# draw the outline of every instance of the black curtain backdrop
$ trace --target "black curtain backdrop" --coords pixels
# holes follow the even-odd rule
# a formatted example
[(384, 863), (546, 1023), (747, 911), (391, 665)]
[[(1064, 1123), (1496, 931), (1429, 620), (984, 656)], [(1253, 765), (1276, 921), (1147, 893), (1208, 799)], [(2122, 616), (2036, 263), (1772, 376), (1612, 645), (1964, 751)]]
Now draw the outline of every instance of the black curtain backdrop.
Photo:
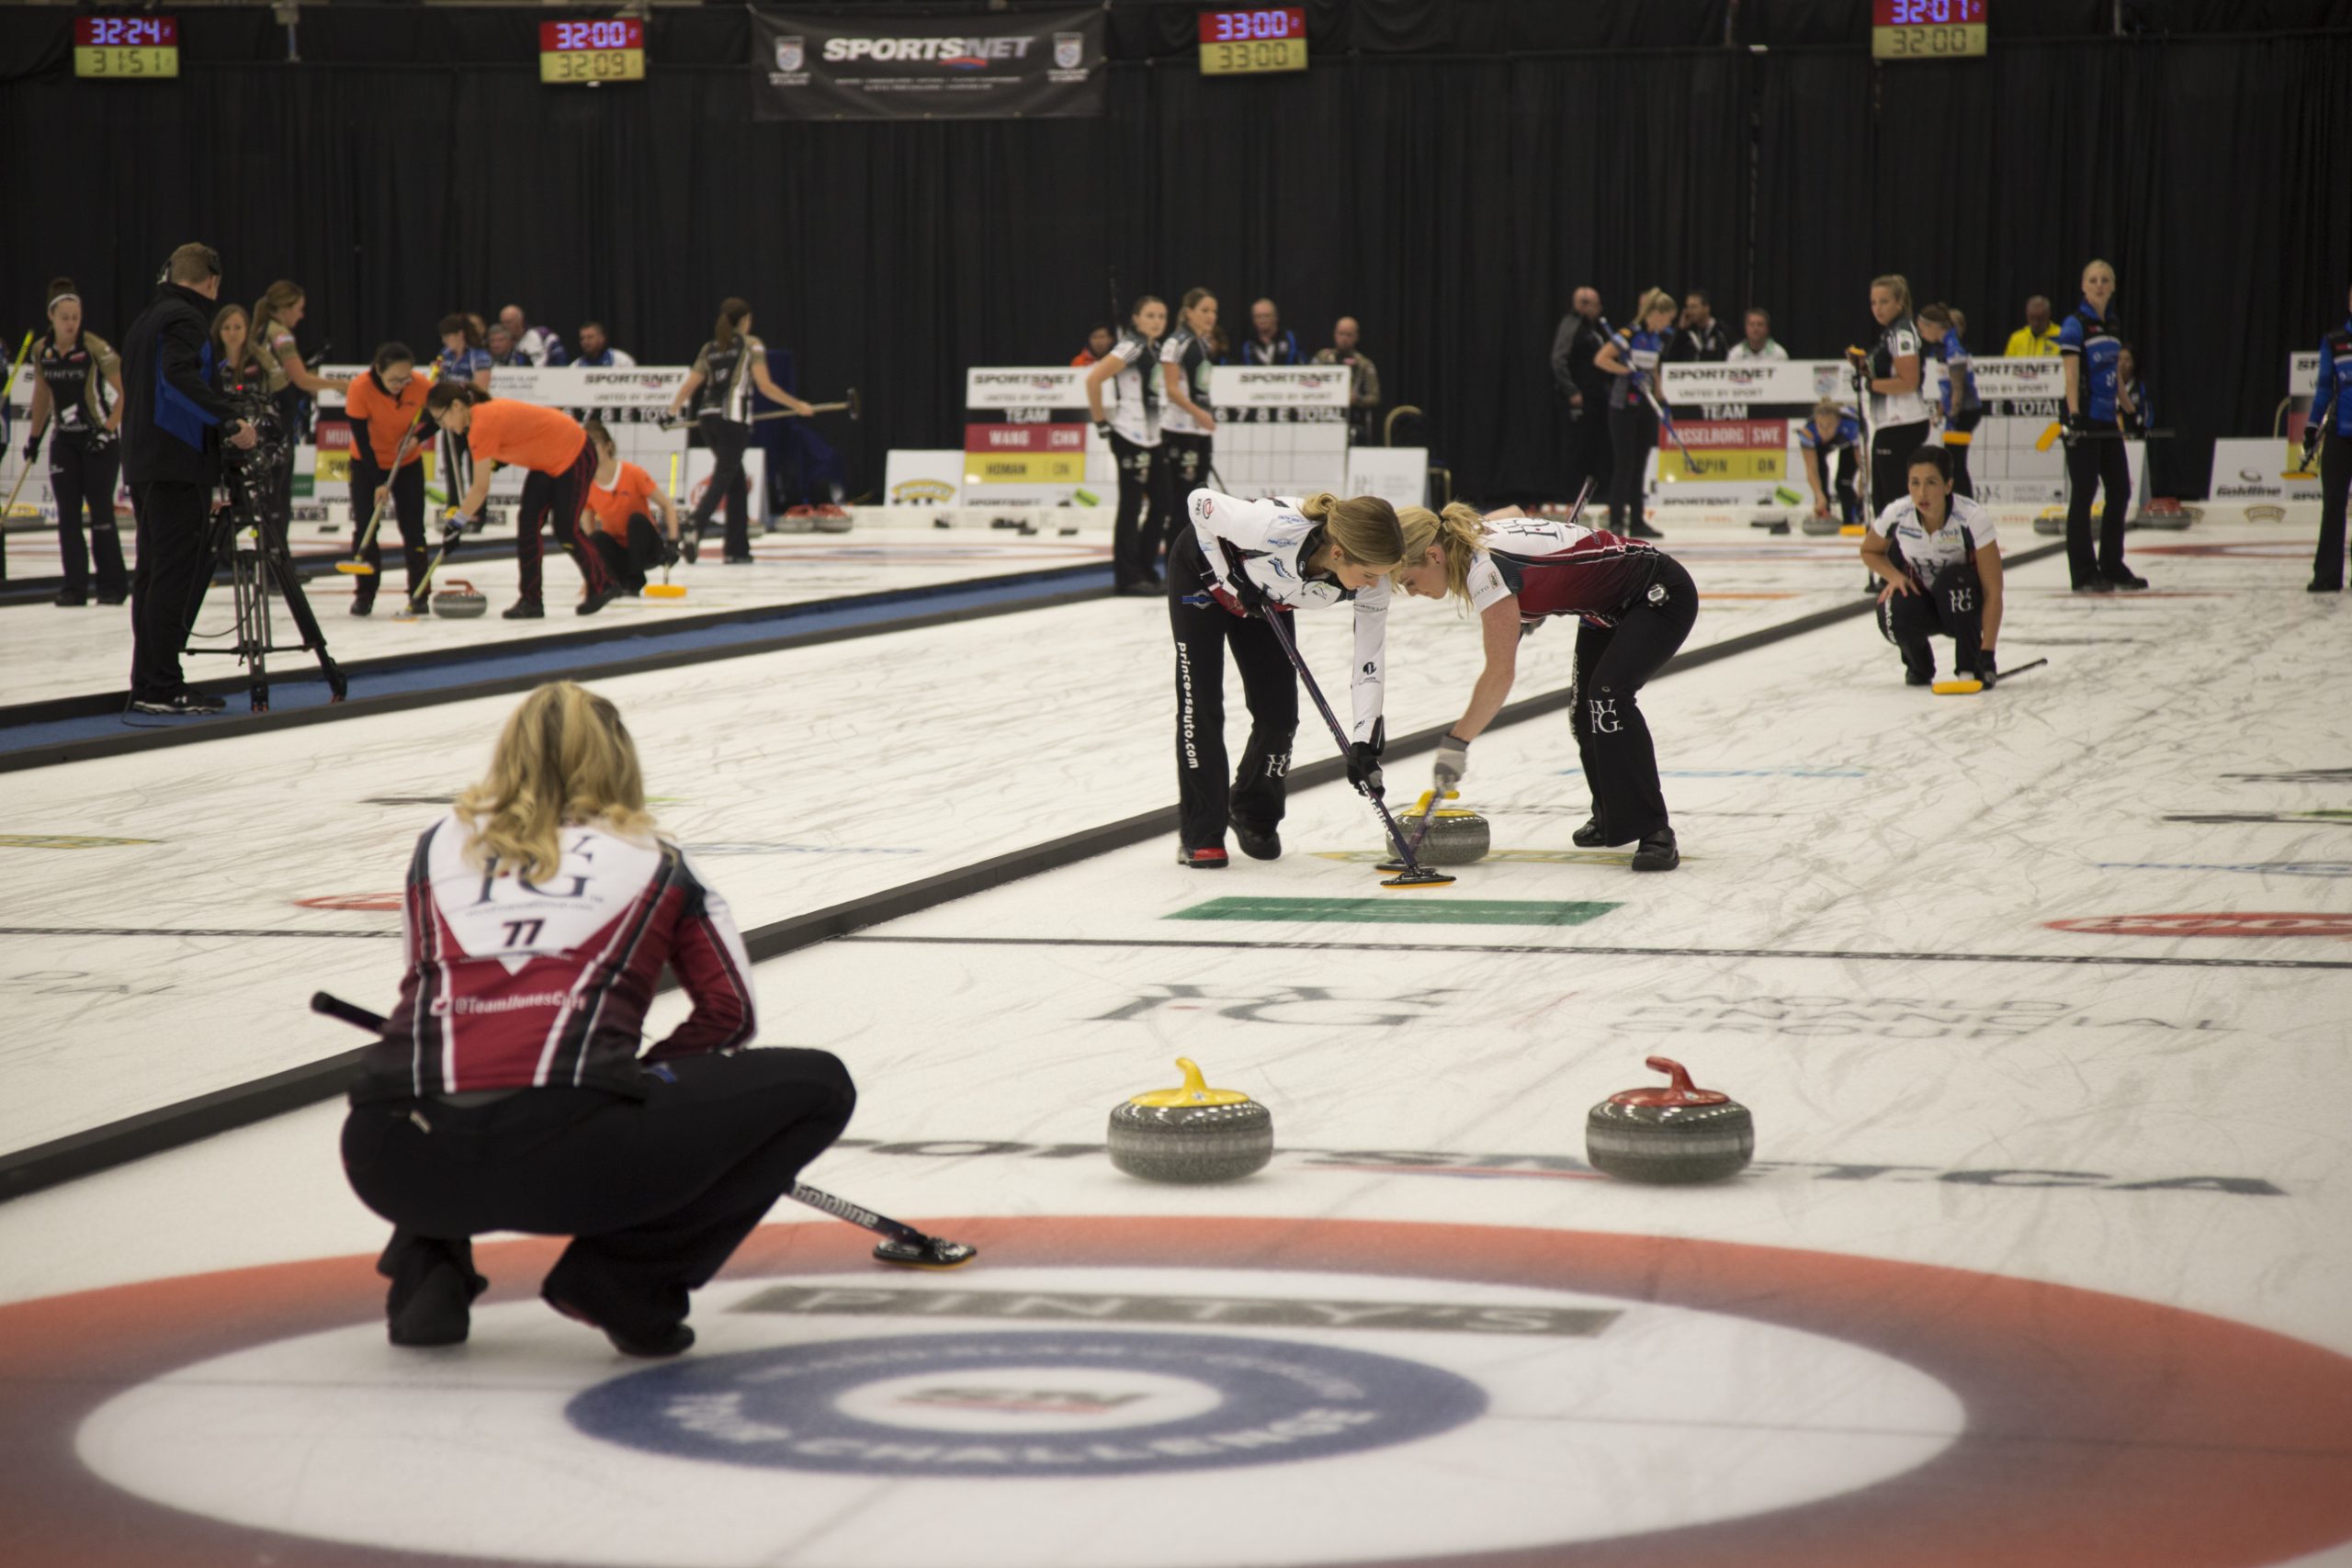
[(2177, 452), (2177, 489), (2201, 494), (2211, 437), (2267, 431), (2289, 354), (2341, 319), (2352, 267), (2352, 0), (1996, 0), (1988, 61), (1876, 66), (1868, 56), (1868, 0), (1311, 0), (1312, 72), (1268, 80), (1204, 80), (1191, 57), (1195, 6), (1122, 3), (1114, 7), (1111, 110), (1102, 121), (755, 125), (749, 119), (749, 22), (739, 7), (654, 11), (644, 85), (551, 89), (536, 81), (536, 10), (331, 6), (300, 12), (299, 64), (267, 8), (183, 11), (183, 78), (175, 84), (76, 83), (63, 8), (0, 6), (0, 187), (13, 220), (0, 230), (0, 320), (11, 355), (53, 272), (78, 278), (94, 331), (119, 337), (172, 245), (201, 238), (225, 255), (225, 294), (248, 303), (279, 276), (309, 289), (304, 346), (355, 359), (392, 337), (426, 351), (444, 311), (518, 303), (570, 338), (592, 316), (645, 362), (682, 363), (704, 339), (723, 295), (751, 299), (768, 341), (795, 350), (808, 395), (861, 388), (868, 419), (847, 442), (858, 489), (878, 483), (886, 446), (958, 446), (967, 366), (1067, 361), (1111, 299), (1210, 286), (1235, 327), (1262, 293), (1311, 347), (1342, 312), (1359, 317), (1388, 399), (1426, 408), (1430, 443), (1465, 492), (1489, 497), (1554, 490), (1557, 423), (1545, 352), (1575, 286), (1594, 283), (1619, 321), (1642, 288), (1707, 288), (1727, 320), (1753, 299), (1797, 356), (1829, 356), (1868, 333), (1867, 281), (1890, 270), (1970, 313), (1973, 349), (1996, 354), (2032, 292), (2069, 308), (2085, 261), (2108, 258)]

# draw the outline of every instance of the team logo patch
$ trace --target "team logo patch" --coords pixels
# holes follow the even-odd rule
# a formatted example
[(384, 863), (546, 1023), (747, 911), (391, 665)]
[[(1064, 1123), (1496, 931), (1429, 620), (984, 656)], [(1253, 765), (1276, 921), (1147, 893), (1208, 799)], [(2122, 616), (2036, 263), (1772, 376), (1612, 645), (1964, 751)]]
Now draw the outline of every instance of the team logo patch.
[(675, 1457), (791, 1469), (888, 1476), (1102, 1476), (1221, 1468), (1334, 1457), (1435, 1436), (1482, 1416), (1488, 1401), (1477, 1383), (1435, 1366), (1350, 1348), (1211, 1335), (1085, 1331), (894, 1337), (797, 1345), (665, 1365), (603, 1384), (574, 1398), (566, 1415), (585, 1434)]
[(1057, 68), (1065, 71), (1076, 70), (1082, 64), (1084, 38), (1082, 34), (1057, 33), (1054, 37), (1054, 61)]
[(805, 39), (801, 36), (775, 39), (774, 53), (775, 68), (782, 73), (798, 73), (805, 63)]

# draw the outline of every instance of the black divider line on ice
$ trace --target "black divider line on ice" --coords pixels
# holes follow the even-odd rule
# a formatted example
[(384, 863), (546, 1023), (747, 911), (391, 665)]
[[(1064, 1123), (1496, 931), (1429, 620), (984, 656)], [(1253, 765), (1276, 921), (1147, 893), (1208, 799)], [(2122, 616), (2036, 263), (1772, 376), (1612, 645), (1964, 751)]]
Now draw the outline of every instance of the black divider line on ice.
[[(334, 1098), (346, 1089), (361, 1052), (354, 1049), (300, 1067), (0, 1156), (0, 1202)], [(1173, 832), (1175, 813), (1171, 805), (744, 932), (749, 956), (756, 963)], [(1876, 600), (1860, 599), (1679, 654), (1658, 671), (1661, 679), (1869, 615)], [(1498, 715), (1489, 730), (1554, 714), (1567, 707), (1571, 692), (1565, 688), (1508, 705)], [(1292, 767), (1288, 777), (1296, 788), (1317, 787), (1344, 778), (1344, 760), (1335, 757)], [(1433, 750), (1449, 727), (1440, 724), (1390, 741), (1387, 756), (1395, 761)], [(2021, 564), (2063, 551), (2063, 543), (2020, 553), (2009, 564)], [(1175, 945), (1222, 947), (1267, 944), (1203, 942)], [(1396, 952), (1446, 951), (1416, 944), (1394, 944)], [(886, 940), (956, 942), (963, 939), (894, 938)], [(1465, 952), (1508, 952), (1511, 949), (1467, 948)]]
[(1573, 945), (1285, 941), (1265, 940), (1051, 938), (859, 934), (848, 939), (864, 942), (953, 946), (1336, 952), (1577, 957), (1667, 957), (1709, 959), (1790, 959), (1839, 962), (1879, 961), (1922, 963), (2314, 970), (2352, 970), (2352, 960), (2138, 957), (2116, 954), (2048, 954), (1613, 945)]
[[(444, 684), (325, 705), (108, 728), (87, 739), (35, 743), (10, 750), (7, 729), (0, 726), (0, 773), (433, 706), (533, 689), (556, 675), (590, 681), (1007, 615), (1109, 597), (1108, 587), (1056, 588), (1056, 583), (1101, 575), (1101, 569), (1090, 566), (738, 612), (653, 626), (632, 624), (599, 632), (478, 645), (437, 654), (397, 657), (344, 667), (346, 676), (485, 663), (567, 653), (585, 644), (589, 651), (558, 668)], [(951, 594), (998, 593), (1013, 591), (1003, 600), (716, 645), (695, 644), (694, 638), (726, 626), (871, 610)], [(117, 693), (100, 708), (48, 723), (114, 719), (127, 699)], [(201, 683), (236, 705), (244, 702), (245, 683), (241, 680)], [(615, 643), (661, 649), (598, 659), (593, 648)], [(317, 682), (272, 674), (273, 688)]]

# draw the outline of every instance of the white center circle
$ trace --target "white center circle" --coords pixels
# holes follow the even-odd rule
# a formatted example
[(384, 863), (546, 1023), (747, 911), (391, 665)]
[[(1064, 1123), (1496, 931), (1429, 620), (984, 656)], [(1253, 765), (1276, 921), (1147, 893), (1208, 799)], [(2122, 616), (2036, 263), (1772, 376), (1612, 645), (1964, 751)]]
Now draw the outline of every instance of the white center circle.
[(1216, 1389), (1186, 1378), (1125, 1369), (1040, 1365), (989, 1368), (968, 1371), (921, 1373), (863, 1383), (834, 1399), (833, 1407), (846, 1416), (880, 1425), (942, 1433), (1055, 1434), (1116, 1430), (1189, 1419), (1214, 1411), (1224, 1400)]

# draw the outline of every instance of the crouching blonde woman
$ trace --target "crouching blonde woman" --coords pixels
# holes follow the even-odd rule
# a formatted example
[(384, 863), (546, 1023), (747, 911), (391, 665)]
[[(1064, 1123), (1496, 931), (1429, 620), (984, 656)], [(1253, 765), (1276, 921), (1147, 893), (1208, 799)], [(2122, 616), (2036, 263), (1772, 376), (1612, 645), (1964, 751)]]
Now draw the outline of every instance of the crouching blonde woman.
[(1577, 617), (1577, 682), (1570, 717), (1591, 800), (1592, 818), (1571, 836), (1579, 847), (1637, 844), (1631, 864), (1636, 871), (1667, 871), (1679, 864), (1679, 850), (1663, 797), (1654, 746), (1637, 693), (1687, 638), (1698, 611), (1695, 584), (1680, 563), (1651, 545), (1566, 522), (1528, 517), (1515, 507), (1486, 514), (1457, 502), (1440, 515), (1416, 506), (1400, 512), (1405, 560), (1395, 575), (1398, 587), (1417, 597), (1461, 599), (1478, 615), (1486, 660), (1464, 712), (1442, 741), (1432, 776), (1441, 798), (1466, 775), (1468, 747), (1500, 711), (1515, 680), (1517, 646), (1521, 637), (1554, 615)]
[[(797, 1176), (848, 1124), (856, 1095), (842, 1064), (819, 1050), (747, 1049), (756, 1027), (749, 960), (725, 902), (647, 814), (639, 759), (614, 705), (569, 682), (536, 689), (505, 722), (486, 775), (421, 836), (408, 865), (400, 1000), (364, 1058), (341, 1143), (355, 1193), (396, 1228), (377, 1267), (389, 1280), (389, 1334), (395, 1346), (450, 1345), (467, 1338), (469, 1303), (488, 1283), (473, 1270), (470, 1238), (501, 1229), (572, 1237), (540, 1288), (551, 1308), (601, 1329), (623, 1353), (658, 1358), (689, 1348), (688, 1292), (708, 1281)], [(642, 1021), (665, 966), (693, 1001), (690, 1017), (640, 1055)]]

